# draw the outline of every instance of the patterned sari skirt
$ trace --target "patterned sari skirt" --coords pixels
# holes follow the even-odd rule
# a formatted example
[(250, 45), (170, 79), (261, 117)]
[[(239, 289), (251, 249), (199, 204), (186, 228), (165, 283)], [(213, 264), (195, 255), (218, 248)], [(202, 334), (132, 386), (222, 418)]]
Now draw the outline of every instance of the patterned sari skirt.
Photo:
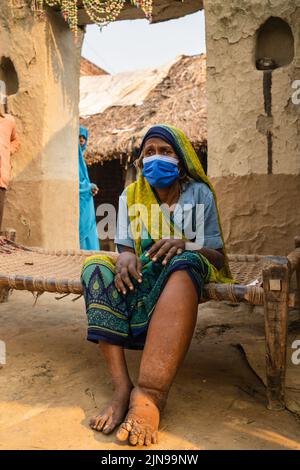
[(156, 304), (171, 274), (180, 270), (185, 270), (191, 278), (201, 299), (204, 282), (208, 282), (210, 271), (210, 265), (206, 258), (197, 253), (186, 251), (172, 258), (167, 265), (162, 265), (162, 261), (153, 262), (146, 256), (142, 254), (142, 283), (138, 283), (135, 279), (131, 280), (135, 289), (125, 294), (119, 293), (114, 284), (115, 270), (115, 262), (110, 257), (99, 254), (90, 257), (85, 261), (82, 271), (81, 279), (83, 286), (88, 324), (88, 332), (87, 339), (93, 342), (104, 341), (112, 344), (119, 345), (127, 349), (143, 349), (150, 320)]

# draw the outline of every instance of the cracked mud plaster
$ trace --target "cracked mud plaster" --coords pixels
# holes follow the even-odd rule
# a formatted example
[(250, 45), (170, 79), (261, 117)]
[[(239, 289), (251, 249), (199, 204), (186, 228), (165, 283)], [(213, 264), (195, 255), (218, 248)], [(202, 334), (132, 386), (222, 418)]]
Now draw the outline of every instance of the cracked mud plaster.
[(283, 2), (280, 0), (222, 0), (205, 0), (205, 12), (207, 20), (207, 34), (212, 40), (226, 39), (230, 45), (239, 41), (243, 38), (247, 38), (255, 35), (258, 26), (260, 25), (271, 16), (278, 16), (289, 21), (293, 21), (294, 14), (300, 5), (299, 0), (287, 0)]
[[(13, 176), (7, 196), (4, 214), (3, 227), (16, 229), (18, 242), (55, 249), (63, 247), (78, 248), (78, 152), (77, 128), (78, 124), (79, 72), (81, 37), (75, 46), (72, 34), (61, 17), (50, 12), (44, 20), (36, 21), (27, 3), (21, 1), (1, 0), (0, 19), (0, 61), (2, 56), (9, 57), (13, 63), (18, 76), (19, 90), (15, 95), (9, 96), (8, 103), (10, 113), (14, 115), (21, 144), (20, 149), (12, 158)], [(62, 211), (62, 201), (69, 201), (66, 207)]]
[[(273, 166), (272, 171), (276, 174), (300, 174), (300, 140), (299, 131), (300, 107), (291, 102), (293, 80), (300, 79), (300, 70), (296, 65), (300, 55), (300, 36), (297, 32), (300, 24), (300, 0), (291, 2), (264, 1), (258, 2), (252, 1), (206, 0), (205, 5), (207, 42), (208, 79), (207, 83), (208, 101), (208, 137), (209, 171), (211, 176), (217, 177), (232, 175), (266, 174), (268, 170), (268, 148), (265, 136), (272, 131), (274, 137), (272, 146)], [(256, 32), (265, 20), (272, 16), (282, 16), (288, 22), (294, 34), (295, 46), (295, 59), (290, 65), (275, 70), (272, 75), (272, 115), (267, 118), (264, 106), (263, 81), (263, 72), (256, 69), (255, 60)]]
[[(300, 16), (300, 1), (258, 1), (206, 0), (205, 5), (207, 44), (208, 77), (207, 82), (208, 104), (208, 171), (216, 188), (227, 247), (230, 252), (271, 254), (286, 254), (293, 249), (293, 238), (300, 233), (298, 202), (300, 193), (300, 106), (292, 103), (292, 82), (300, 78), (300, 36), (299, 32)], [(271, 16), (278, 16), (287, 21), (293, 31), (295, 44), (295, 57), (291, 64), (275, 70), (272, 74), (272, 115), (268, 117), (264, 106), (263, 81), (263, 72), (256, 69), (255, 59), (256, 41), (256, 31)], [(266, 138), (271, 131), (273, 136), (272, 149), (272, 175), (268, 175), (268, 147)]]

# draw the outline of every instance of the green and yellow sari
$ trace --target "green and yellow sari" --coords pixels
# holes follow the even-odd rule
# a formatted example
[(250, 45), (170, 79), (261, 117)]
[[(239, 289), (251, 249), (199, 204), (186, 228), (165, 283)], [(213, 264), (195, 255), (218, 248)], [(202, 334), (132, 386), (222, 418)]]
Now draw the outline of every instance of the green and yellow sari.
[[(143, 205), (147, 210), (134, 215), (130, 215), (130, 220), (135, 243), (135, 253), (141, 258), (143, 280), (141, 285), (133, 278), (134, 291), (130, 291), (125, 295), (119, 293), (114, 284), (115, 270), (115, 259), (99, 254), (87, 258), (82, 269), (82, 281), (88, 321), (88, 340), (95, 342), (100, 340), (119, 345), (129, 349), (143, 349), (151, 316), (159, 297), (172, 273), (179, 270), (186, 270), (193, 282), (201, 299), (204, 283), (209, 282), (233, 282), (231, 277), (224, 244), (225, 261), (224, 267), (219, 271), (202, 255), (196, 252), (186, 251), (179, 255), (174, 256), (167, 265), (162, 265), (162, 259), (155, 262), (151, 261), (146, 255), (151, 246), (156, 242), (164, 237), (163, 227), (167, 227), (171, 236), (184, 237), (171, 218), (165, 217), (165, 212), (160, 209), (159, 202), (153, 190), (145, 178), (140, 174), (137, 181), (129, 186), (126, 193), (128, 210), (134, 205)], [(192, 180), (203, 182), (208, 185), (214, 196), (217, 208), (217, 203), (214, 190), (202, 167), (193, 147), (182, 131), (171, 126), (160, 125), (155, 127), (172, 142), (173, 147), (183, 163), (188, 177)], [(153, 206), (157, 208), (160, 216), (156, 224), (149, 215)], [(147, 237), (141, 236), (141, 224), (146, 229)], [(220, 220), (218, 215), (220, 231), (223, 238)]]

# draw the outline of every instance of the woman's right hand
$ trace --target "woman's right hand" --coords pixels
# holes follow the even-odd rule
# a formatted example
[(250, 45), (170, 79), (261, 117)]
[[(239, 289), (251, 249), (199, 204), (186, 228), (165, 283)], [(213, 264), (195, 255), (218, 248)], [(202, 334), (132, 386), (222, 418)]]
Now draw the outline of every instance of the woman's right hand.
[(124, 293), (122, 294), (127, 294), (127, 289), (134, 290), (134, 286), (131, 279), (134, 278), (140, 283), (142, 282), (142, 264), (140, 258), (134, 253), (128, 251), (121, 253), (118, 257), (116, 264), (115, 285), (118, 291)]
[(92, 183), (91, 184), (91, 191), (94, 198), (97, 194), (98, 194), (99, 190), (98, 186), (96, 184)]

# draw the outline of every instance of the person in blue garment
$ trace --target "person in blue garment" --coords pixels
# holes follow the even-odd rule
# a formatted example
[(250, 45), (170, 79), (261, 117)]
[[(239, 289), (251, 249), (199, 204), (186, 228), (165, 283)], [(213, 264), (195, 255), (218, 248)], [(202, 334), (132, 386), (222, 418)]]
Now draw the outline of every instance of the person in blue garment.
[(86, 164), (84, 158), (84, 154), (87, 146), (88, 136), (88, 130), (84, 127), (80, 125), (79, 140), (79, 183), (80, 205), (79, 227), (80, 243), (80, 248), (84, 250), (100, 250), (100, 245), (97, 230), (95, 211), (93, 198), (99, 191), (98, 186), (90, 182)]

